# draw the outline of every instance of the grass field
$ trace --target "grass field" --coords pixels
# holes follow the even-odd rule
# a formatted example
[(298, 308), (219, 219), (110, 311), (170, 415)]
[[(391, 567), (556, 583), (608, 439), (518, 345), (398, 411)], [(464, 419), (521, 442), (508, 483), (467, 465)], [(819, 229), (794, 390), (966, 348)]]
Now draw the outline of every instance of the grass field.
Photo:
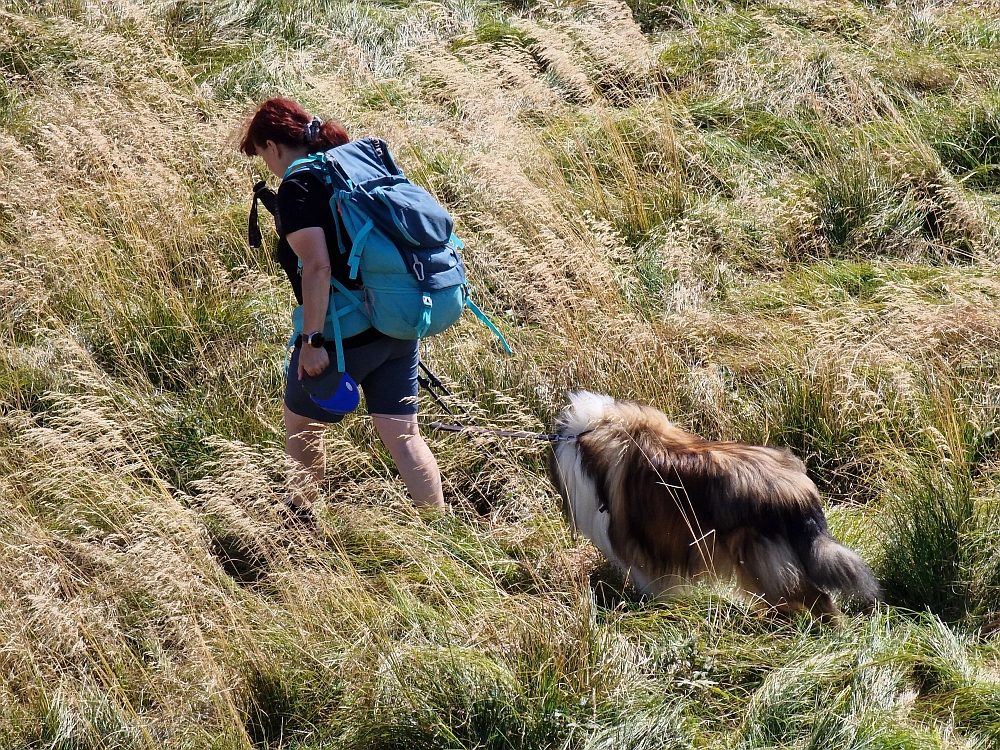
[[(1000, 11), (992, 0), (565, 0), (5, 0), (0, 11), (0, 661), (0, 748), (314, 748), (964, 750), (1000, 749)], [(292, 294), (268, 247), (251, 252), (244, 241), (251, 186), (265, 168), (235, 153), (242, 124), (256, 102), (273, 94), (295, 97), (322, 117), (339, 117), (353, 135), (383, 135), (410, 176), (430, 189), (455, 215), (476, 297), (515, 347), (510, 358), (472, 317), (424, 345), (424, 359), (484, 424), (544, 431), (573, 386), (650, 402), (702, 436), (792, 446), (826, 496), (832, 530), (871, 562), (891, 603), (873, 616), (852, 613), (840, 629), (760, 615), (723, 586), (664, 603), (637, 599), (561, 519), (539, 444), (427, 434), (443, 469), (450, 514), (426, 521), (416, 515), (368, 420), (357, 415), (328, 433), (329, 469), (317, 535), (283, 530), (272, 507), (287, 491), (279, 394)]]

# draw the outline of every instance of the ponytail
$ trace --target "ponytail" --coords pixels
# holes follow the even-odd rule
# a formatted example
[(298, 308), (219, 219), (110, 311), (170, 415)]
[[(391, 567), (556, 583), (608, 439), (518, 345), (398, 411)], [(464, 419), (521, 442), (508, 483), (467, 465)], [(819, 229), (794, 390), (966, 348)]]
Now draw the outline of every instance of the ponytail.
[(314, 151), (324, 151), (349, 142), (349, 137), (342, 124), (334, 120), (321, 121), (318, 117), (312, 117), (297, 103), (288, 99), (274, 98), (262, 103), (248, 123), (240, 145), (239, 150), (248, 156), (256, 155), (258, 146), (262, 146), (268, 141), (294, 147), (305, 146)]
[(325, 151), (340, 145), (347, 143), (350, 139), (345, 129), (342, 124), (335, 120), (327, 120), (320, 124), (319, 132), (317, 142), (319, 149)]

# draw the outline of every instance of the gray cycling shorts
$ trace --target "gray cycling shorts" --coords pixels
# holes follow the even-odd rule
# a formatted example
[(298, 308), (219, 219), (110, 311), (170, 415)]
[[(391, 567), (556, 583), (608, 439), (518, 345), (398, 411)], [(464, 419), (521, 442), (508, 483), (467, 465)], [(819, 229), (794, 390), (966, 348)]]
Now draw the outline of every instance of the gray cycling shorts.
[[(417, 413), (418, 373), (418, 341), (385, 337), (371, 343), (344, 351), (345, 369), (361, 387), (369, 414), (410, 415)], [(292, 413), (320, 422), (333, 423), (341, 421), (344, 415), (337, 415), (320, 408), (304, 389), (298, 377), (299, 347), (291, 355), (287, 373), (284, 403)], [(334, 352), (330, 352), (331, 366), (336, 367)]]

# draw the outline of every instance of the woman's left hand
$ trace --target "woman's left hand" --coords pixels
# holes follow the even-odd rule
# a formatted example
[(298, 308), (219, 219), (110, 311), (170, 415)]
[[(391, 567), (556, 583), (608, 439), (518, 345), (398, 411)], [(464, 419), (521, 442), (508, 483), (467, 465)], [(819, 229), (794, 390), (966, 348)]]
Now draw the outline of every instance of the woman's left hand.
[(298, 362), (298, 377), (300, 381), (303, 377), (303, 372), (313, 377), (319, 376), (330, 364), (329, 356), (325, 347), (315, 348), (308, 344), (304, 344), (300, 350)]

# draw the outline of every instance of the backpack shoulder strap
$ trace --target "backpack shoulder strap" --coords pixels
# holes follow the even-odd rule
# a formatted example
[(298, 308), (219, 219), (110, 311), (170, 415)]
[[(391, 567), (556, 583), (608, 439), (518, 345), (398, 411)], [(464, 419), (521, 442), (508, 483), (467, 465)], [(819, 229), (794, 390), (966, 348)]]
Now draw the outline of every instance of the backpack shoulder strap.
[(307, 170), (318, 175), (327, 171), (326, 165), (327, 163), (326, 154), (322, 152), (317, 152), (300, 159), (294, 161), (289, 165), (284, 174), (282, 179), (286, 179), (297, 172)]

